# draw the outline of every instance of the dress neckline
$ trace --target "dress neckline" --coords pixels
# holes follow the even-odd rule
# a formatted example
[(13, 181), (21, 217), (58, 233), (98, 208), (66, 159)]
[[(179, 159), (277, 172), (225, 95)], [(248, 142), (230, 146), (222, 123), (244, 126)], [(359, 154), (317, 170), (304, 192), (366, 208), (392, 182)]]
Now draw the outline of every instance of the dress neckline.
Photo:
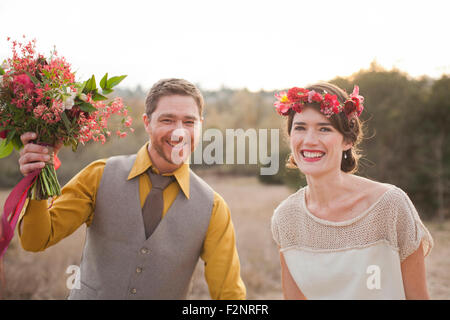
[(333, 221), (320, 218), (310, 212), (306, 204), (306, 191), (309, 186), (306, 186), (300, 190), (301, 204), (307, 215), (317, 222), (325, 225), (332, 226), (345, 226), (350, 225), (361, 219), (374, 209), (389, 192), (395, 188), (395, 186), (390, 184), (385, 183), (389, 188), (373, 203), (365, 210), (361, 213), (350, 219), (345, 220), (341, 221)]

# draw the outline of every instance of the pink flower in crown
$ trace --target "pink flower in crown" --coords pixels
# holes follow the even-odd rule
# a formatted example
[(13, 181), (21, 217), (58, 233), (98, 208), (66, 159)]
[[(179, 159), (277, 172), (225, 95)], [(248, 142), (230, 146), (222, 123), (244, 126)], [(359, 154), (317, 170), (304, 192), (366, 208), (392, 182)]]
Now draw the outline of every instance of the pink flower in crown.
[(277, 93), (276, 92), (275, 97), (278, 101), (275, 102), (274, 105), (278, 114), (282, 115), (286, 115), (289, 113), (291, 106), (288, 98), (286, 92), (282, 91), (284, 92)]
[(357, 112), (358, 118), (362, 112), (364, 108), (363, 106), (364, 98), (363, 96), (359, 95), (359, 87), (356, 85), (355, 84), (353, 91), (350, 95), (350, 99), (353, 101)]
[(351, 114), (357, 110), (355, 101), (354, 101), (351, 99), (350, 99), (346, 101), (344, 105), (344, 111), (347, 116), (351, 115)]
[(294, 87), (288, 90), (287, 96), (290, 102), (306, 102), (308, 98), (308, 94), (309, 90), (302, 88)]
[(324, 95), (324, 99), (321, 104), (321, 110), (325, 115), (330, 116), (334, 113), (336, 114), (340, 112), (339, 108), (340, 104), (338, 100), (336, 95), (332, 95), (328, 93)]
[(322, 95), (313, 90), (308, 92), (308, 103), (318, 102), (322, 102), (323, 100), (323, 99)]
[(301, 102), (297, 102), (293, 104), (292, 107), (292, 108), (295, 112), (300, 113), (303, 111), (304, 104), (301, 103)]

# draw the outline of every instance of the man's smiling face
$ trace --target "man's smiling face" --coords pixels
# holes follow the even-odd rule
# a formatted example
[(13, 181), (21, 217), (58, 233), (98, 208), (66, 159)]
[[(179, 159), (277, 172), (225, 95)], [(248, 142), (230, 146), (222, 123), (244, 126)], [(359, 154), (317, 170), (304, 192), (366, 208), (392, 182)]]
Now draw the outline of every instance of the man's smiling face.
[(162, 96), (158, 102), (156, 108), (149, 118), (145, 113), (143, 116), (145, 127), (150, 139), (149, 150), (149, 154), (152, 162), (161, 173), (173, 172), (183, 164), (188, 158), (198, 143), (198, 138), (200, 134), (202, 120), (199, 113), (199, 109), (195, 101), (191, 96), (178, 95)]

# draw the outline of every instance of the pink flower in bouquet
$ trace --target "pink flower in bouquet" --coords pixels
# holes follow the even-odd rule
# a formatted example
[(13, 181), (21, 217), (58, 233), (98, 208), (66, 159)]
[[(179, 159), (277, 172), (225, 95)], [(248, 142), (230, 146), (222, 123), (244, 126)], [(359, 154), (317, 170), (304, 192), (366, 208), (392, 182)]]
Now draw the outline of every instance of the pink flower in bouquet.
[(13, 77), (13, 90), (15, 94), (17, 94), (21, 91), (29, 95), (31, 95), (35, 87), (28, 75), (24, 74), (20, 74)]
[[(89, 141), (98, 141), (104, 144), (111, 133), (107, 120), (114, 114), (122, 118), (118, 132), (119, 137), (128, 136), (124, 130), (133, 132), (131, 117), (127, 116), (127, 110), (120, 97), (108, 102), (108, 95), (127, 75), (109, 77), (107, 72), (101, 80), (98, 87), (94, 75), (86, 81), (75, 81), (75, 73), (71, 71), (71, 65), (62, 57), (58, 57), (55, 49), (49, 58), (35, 52), (35, 39), (26, 45), (12, 40), (12, 55), (2, 66), (0, 78), (0, 138), (9, 140), (0, 143), (0, 158), (6, 157), (15, 149), (21, 149), (23, 145), (20, 136), (25, 132), (33, 132), (37, 133), (36, 143), (48, 146), (66, 145), (71, 146), (73, 151), (77, 150), (79, 143), (83, 144)], [(12, 197), (8, 197), (6, 208), (14, 208), (4, 214), (0, 227), (0, 259), (12, 238), (19, 214), (24, 206), (23, 198), (30, 197), (34, 200), (45, 200), (62, 194), (55, 170), (60, 165), (56, 156), (54, 162), (47, 162), (43, 168), (28, 175), (13, 190)], [(8, 239), (4, 238), (3, 230), (8, 230)]]
[(132, 118), (129, 116), (128, 116), (125, 122), (124, 123), (124, 124), (126, 127), (130, 127), (132, 124)]
[[(105, 142), (110, 133), (108, 126), (108, 121), (113, 114), (122, 118), (119, 137), (126, 137), (125, 130), (133, 131), (131, 127), (132, 121), (127, 115), (127, 110), (121, 98), (116, 98), (109, 102), (107, 95), (113, 92), (112, 88), (118, 85), (126, 76), (119, 76), (108, 78), (108, 73), (103, 77), (98, 87), (94, 76), (83, 82), (75, 82), (75, 73), (71, 71), (71, 66), (64, 57), (59, 57), (54, 49), (49, 59), (35, 51), (36, 39), (25, 44), (12, 40), (12, 57), (5, 60), (6, 62), (0, 85), (0, 137), (6, 136), (9, 131), (10, 137), (7, 150), (5, 145), (3, 155), (12, 150), (11, 145), (21, 147), (20, 134), (29, 131), (36, 132), (38, 136), (37, 141), (42, 144), (51, 145), (62, 143), (67, 146), (71, 144), (73, 151), (77, 149), (78, 145), (91, 141)], [(61, 194), (53, 168), (46, 165), (40, 175), (39, 181), (51, 182), (32, 189), (32, 197), (38, 200)]]

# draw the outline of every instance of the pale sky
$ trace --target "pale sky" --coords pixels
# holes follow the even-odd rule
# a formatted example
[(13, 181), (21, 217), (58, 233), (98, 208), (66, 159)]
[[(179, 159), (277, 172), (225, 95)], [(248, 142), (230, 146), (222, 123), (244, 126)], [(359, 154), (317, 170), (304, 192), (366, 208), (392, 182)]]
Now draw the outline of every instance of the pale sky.
[(304, 1), (186, 0), (182, 1), (94, 0), (63, 1), (49, 0), (0, 0), (0, 61), (10, 56), (10, 46), (5, 37), (21, 40), (24, 33), (28, 39), (36, 38), (38, 50), (47, 54), (55, 45), (58, 52), (68, 60), (77, 72), (77, 80), (85, 80), (94, 73), (98, 81), (107, 72), (111, 75), (129, 75), (120, 86), (133, 88), (140, 83), (146, 90), (159, 79), (169, 77), (180, 77), (200, 85), (203, 89), (217, 89), (221, 87), (274, 90), (295, 86), (302, 86), (321, 80), (326, 81), (338, 76), (347, 76), (361, 69), (367, 69), (374, 59), (386, 69), (395, 67), (415, 77), (426, 75), (437, 79), (444, 73), (450, 74), (450, 17), (450, 0), (408, 1), (399, 0), (355, 1), (312, 1)]

